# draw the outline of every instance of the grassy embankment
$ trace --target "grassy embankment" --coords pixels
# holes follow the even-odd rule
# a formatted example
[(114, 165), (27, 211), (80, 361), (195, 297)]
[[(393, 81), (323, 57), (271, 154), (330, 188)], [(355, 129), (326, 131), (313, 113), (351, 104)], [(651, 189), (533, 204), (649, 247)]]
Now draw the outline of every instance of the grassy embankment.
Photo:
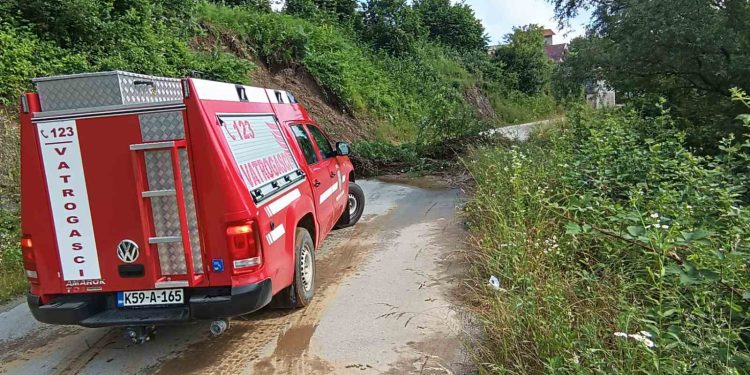
[[(750, 211), (747, 188), (750, 178), (747, 169), (749, 142), (724, 142), (721, 153), (713, 157), (695, 155), (683, 145), (685, 138), (667, 115), (645, 119), (634, 113), (625, 110), (595, 114), (583, 110), (571, 114), (565, 126), (536, 135), (532, 141), (514, 146), (478, 149), (465, 161), (476, 181), (476, 194), (466, 209), (473, 240), (472, 256), (474, 287), (471, 299), (485, 335), (475, 352), (482, 373), (585, 373), (746, 374), (750, 368), (750, 251)], [(486, 282), (493, 274), (501, 281), (497, 289)]]

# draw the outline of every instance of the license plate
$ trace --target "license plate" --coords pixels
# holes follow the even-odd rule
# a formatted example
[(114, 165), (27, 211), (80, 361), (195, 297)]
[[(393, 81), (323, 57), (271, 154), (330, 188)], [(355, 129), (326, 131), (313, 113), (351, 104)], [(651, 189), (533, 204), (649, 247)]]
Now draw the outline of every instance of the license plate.
[(117, 292), (117, 305), (120, 307), (141, 306), (158, 305), (181, 304), (184, 302), (184, 289), (161, 289), (159, 290), (129, 291)]

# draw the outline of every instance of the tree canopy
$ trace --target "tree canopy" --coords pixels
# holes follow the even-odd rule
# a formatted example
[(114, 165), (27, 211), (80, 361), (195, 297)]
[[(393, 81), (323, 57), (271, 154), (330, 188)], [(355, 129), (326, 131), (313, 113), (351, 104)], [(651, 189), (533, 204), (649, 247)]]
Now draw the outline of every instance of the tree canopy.
[(450, 0), (414, 0), (413, 7), (420, 17), (422, 25), (427, 29), (429, 37), (451, 47), (461, 50), (472, 50), (485, 48), (488, 40), (483, 25), (476, 17), (472, 8), (463, 2), (452, 4)]
[(593, 8), (594, 19), (585, 42), (574, 43), (571, 49), (571, 57), (565, 63), (571, 77), (578, 79), (596, 74), (606, 79), (620, 92), (630, 97), (656, 95), (665, 97), (674, 112), (690, 122), (719, 135), (738, 130), (738, 124), (732, 121), (741, 108), (729, 100), (731, 87), (750, 89), (750, 2), (743, 0), (712, 1), (708, 0), (639, 1), (631, 0), (555, 0), (557, 14), (561, 17), (569, 17), (585, 7)]
[(544, 50), (545, 43), (543, 35), (543, 27), (536, 25), (528, 25), (522, 27), (514, 28), (513, 32), (505, 36), (505, 43), (498, 48), (495, 53), (495, 58), (504, 65), (507, 72), (515, 76), (515, 85), (518, 90), (527, 94), (540, 94), (548, 87), (552, 70), (552, 65)]
[(411, 50), (413, 43), (422, 38), (425, 33), (418, 14), (414, 10), (405, 0), (367, 0), (363, 5), (362, 38), (375, 48), (397, 55), (405, 53)]

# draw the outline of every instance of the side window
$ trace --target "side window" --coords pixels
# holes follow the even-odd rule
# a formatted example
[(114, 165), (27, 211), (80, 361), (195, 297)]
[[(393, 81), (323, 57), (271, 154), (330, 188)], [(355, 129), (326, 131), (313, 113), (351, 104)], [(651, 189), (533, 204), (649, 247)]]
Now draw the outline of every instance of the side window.
[(327, 159), (336, 155), (330, 143), (320, 129), (315, 126), (309, 125), (308, 128), (314, 139), (318, 147), (321, 152), (323, 158)]
[(311, 165), (317, 163), (318, 159), (315, 151), (311, 141), (304, 129), (304, 127), (300, 125), (292, 125), (291, 128), (294, 135), (303, 153), (308, 164)]

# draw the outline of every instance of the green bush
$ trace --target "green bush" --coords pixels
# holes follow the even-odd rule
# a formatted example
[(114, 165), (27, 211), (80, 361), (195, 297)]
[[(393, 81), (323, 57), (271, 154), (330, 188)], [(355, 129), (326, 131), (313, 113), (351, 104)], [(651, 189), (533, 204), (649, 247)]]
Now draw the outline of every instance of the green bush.
[(40, 40), (27, 29), (13, 27), (7, 24), (0, 24), (0, 72), (4, 72), (0, 76), (0, 105), (16, 105), (20, 94), (31, 89), (31, 79), (35, 77), (57, 74), (85, 71), (89, 69), (89, 65), (84, 55), (77, 55), (56, 46), (52, 43)]
[(698, 156), (687, 149), (684, 136), (667, 113), (645, 118), (632, 111), (595, 112), (580, 109), (570, 114), (567, 126), (550, 136), (519, 147), (477, 150), (467, 163), (477, 182), (476, 196), (467, 208), (467, 220), (477, 240), (474, 255), (475, 275), (483, 281), (495, 274), (501, 282), (499, 291), (478, 283), (475, 301), (486, 338), (476, 352), (483, 372), (618, 373), (746, 373), (750, 365), (750, 243), (750, 208), (748, 204), (748, 140), (727, 140), (720, 145), (722, 152), (714, 157)]

